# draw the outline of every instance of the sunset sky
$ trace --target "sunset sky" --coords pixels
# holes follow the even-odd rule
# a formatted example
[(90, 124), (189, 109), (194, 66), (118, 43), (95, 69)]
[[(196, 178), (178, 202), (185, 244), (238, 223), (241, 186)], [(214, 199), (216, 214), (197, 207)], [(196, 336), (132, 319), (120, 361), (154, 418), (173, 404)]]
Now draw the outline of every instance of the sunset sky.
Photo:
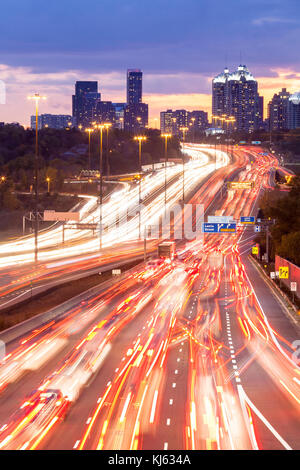
[(291, 92), (300, 90), (300, 59), (299, 48), (300, 26), (300, 0), (214, 0), (83, 0), (53, 0), (47, 3), (35, 0), (11, 0), (0, 7), (0, 79), (6, 84), (6, 104), (0, 104), (0, 121), (16, 121), (29, 126), (29, 117), (32, 112), (32, 104), (26, 99), (27, 95), (36, 92), (47, 95), (47, 100), (42, 104), (41, 113), (71, 114), (71, 98), (76, 80), (98, 80), (103, 100), (126, 101), (126, 68), (140, 68), (144, 71), (143, 95), (150, 108), (150, 124), (154, 125), (154, 118), (159, 118), (159, 111), (169, 108), (203, 109), (211, 113), (211, 79), (227, 65), (231, 71), (241, 63), (246, 64), (259, 83), (259, 92), (265, 96), (265, 108), (272, 94), (285, 86)]

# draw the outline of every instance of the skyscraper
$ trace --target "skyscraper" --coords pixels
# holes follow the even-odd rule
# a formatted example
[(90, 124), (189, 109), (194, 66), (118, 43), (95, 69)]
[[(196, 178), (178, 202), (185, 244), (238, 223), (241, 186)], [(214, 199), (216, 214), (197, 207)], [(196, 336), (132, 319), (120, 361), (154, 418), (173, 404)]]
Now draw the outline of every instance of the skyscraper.
[(134, 104), (138, 104), (142, 102), (142, 76), (143, 74), (141, 70), (137, 69), (128, 69), (127, 72), (127, 104), (130, 105)]
[(289, 101), (290, 93), (284, 88), (278, 94), (274, 94), (272, 99), (268, 105), (268, 111), (269, 125), (270, 129), (274, 131), (277, 130), (281, 130), (288, 129), (288, 117)]
[(95, 119), (96, 113), (96, 108), (101, 99), (101, 95), (98, 92), (98, 81), (77, 81), (75, 85), (75, 94), (72, 98), (72, 111), (74, 124), (78, 127), (81, 126), (85, 128), (89, 127)]
[(224, 72), (215, 77), (212, 82), (212, 114), (220, 116), (226, 113), (227, 109), (227, 101), (226, 103), (227, 95), (227, 84), (229, 73), (228, 68), (224, 68)]
[(129, 69), (127, 72), (127, 105), (124, 112), (124, 129), (128, 132), (132, 133), (136, 133), (148, 126), (148, 105), (142, 102), (142, 71), (138, 69)]
[(226, 68), (223, 73), (213, 79), (212, 88), (212, 103), (213, 115), (222, 115), (233, 116), (235, 119), (235, 128), (239, 131), (252, 132), (260, 127), (263, 119), (262, 112), (262, 99), (259, 95), (257, 82), (249, 71), (245, 65), (240, 65), (236, 71), (232, 73)]
[(300, 92), (296, 92), (289, 97), (288, 112), (288, 128), (291, 129), (295, 129), (300, 128)]

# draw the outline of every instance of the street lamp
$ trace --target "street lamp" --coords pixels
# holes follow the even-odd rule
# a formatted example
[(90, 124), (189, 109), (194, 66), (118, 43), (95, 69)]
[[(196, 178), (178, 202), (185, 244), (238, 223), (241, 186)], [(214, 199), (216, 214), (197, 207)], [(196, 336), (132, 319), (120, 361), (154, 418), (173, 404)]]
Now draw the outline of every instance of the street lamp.
[(100, 144), (100, 148), (99, 146), (100, 152), (100, 251), (102, 248), (102, 213), (103, 193), (103, 132), (104, 126), (103, 124), (99, 124), (94, 127), (99, 130)]
[(104, 126), (107, 132), (106, 135), (106, 161), (107, 175), (108, 177), (110, 173), (109, 160), (109, 155), (108, 142), (108, 138), (109, 130), (112, 125), (111, 123), (105, 123)]
[[(185, 169), (184, 158), (184, 154), (182, 154), (182, 181), (183, 179), (182, 186), (182, 200), (184, 204), (185, 196)], [(181, 132), (182, 130), (183, 140), (183, 144), (185, 141), (185, 134), (188, 130), (188, 128), (186, 127), (180, 127)]]
[(193, 136), (193, 143), (195, 143), (195, 122), (196, 118), (194, 117), (191, 118), (192, 123), (191, 126), (192, 124)]
[(6, 178), (5, 176), (1, 176), (0, 182), (2, 183), (5, 182)]
[(84, 130), (88, 133), (88, 169), (91, 170), (91, 134), (93, 131), (93, 129), (92, 128), (88, 128)]
[(36, 121), (35, 144), (35, 238), (34, 259), (36, 264), (38, 260), (38, 231), (39, 229), (38, 214), (39, 190), (38, 185), (38, 123), (39, 101), (47, 98), (38, 94), (40, 93), (36, 93), (33, 95), (28, 97), (29, 100), (33, 100), (35, 103)]
[(48, 191), (47, 191), (50, 195), (50, 181), (51, 183), (50, 177), (47, 177), (46, 180), (48, 188)]
[(141, 163), (142, 153), (141, 155), (142, 147), (142, 142), (147, 140), (148, 139), (144, 136), (142, 136), (138, 135), (140, 136), (135, 136), (133, 140), (138, 141), (139, 149), (139, 240), (141, 237), (141, 208), (140, 206), (142, 202), (141, 197)]
[(167, 196), (167, 146), (168, 138), (171, 138), (172, 135), (168, 133), (166, 133), (161, 135), (161, 137), (165, 139), (165, 147), (164, 145), (165, 153), (165, 193), (164, 197), (165, 211), (165, 216), (166, 214)]

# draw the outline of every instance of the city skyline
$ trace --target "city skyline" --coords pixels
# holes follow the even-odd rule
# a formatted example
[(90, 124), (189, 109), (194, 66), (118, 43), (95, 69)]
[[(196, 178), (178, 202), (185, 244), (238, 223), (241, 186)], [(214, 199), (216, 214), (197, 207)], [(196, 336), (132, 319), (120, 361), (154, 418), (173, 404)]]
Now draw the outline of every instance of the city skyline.
[[(178, 1), (173, 2), (172, 9), (162, 0), (140, 5), (134, 0), (124, 3), (114, 0), (114, 9), (105, 2), (89, 2), (93, 13), (84, 12), (85, 6), (75, 1), (71, 12), (65, 5), (48, 5), (46, 11), (39, 11), (35, 0), (23, 5), (19, 0), (15, 0), (2, 7), (0, 22), (1, 32), (1, 50), (0, 79), (6, 82), (7, 94), (6, 105), (0, 107), (1, 119), (8, 122), (16, 121), (29, 126), (30, 106), (25, 97), (36, 91), (48, 95), (48, 100), (42, 111), (46, 113), (71, 114), (69, 98), (76, 80), (98, 80), (103, 99), (118, 102), (126, 102), (126, 68), (137, 67), (144, 71), (144, 102), (149, 103), (150, 123), (153, 127), (161, 110), (169, 108), (191, 110), (195, 106), (211, 114), (211, 79), (227, 66), (231, 68), (245, 62), (259, 83), (260, 94), (264, 96), (266, 114), (268, 103), (274, 94), (286, 87), (292, 94), (300, 89), (300, 64), (297, 58), (297, 34), (299, 30), (297, 15), (300, 7), (297, 1), (290, 0), (284, 3), (273, 0), (244, 2), (235, 10), (236, 0), (230, 0), (224, 4), (220, 2), (216, 11), (205, 2), (187, 1), (184, 9), (180, 9)], [(103, 22), (100, 28), (93, 27), (100, 11)], [(82, 32), (79, 38), (75, 33), (80, 24)], [(13, 17), (16, 28), (8, 28)], [(113, 28), (114, 34), (109, 34), (109, 27)], [(160, 14), (156, 14), (158, 5)]]

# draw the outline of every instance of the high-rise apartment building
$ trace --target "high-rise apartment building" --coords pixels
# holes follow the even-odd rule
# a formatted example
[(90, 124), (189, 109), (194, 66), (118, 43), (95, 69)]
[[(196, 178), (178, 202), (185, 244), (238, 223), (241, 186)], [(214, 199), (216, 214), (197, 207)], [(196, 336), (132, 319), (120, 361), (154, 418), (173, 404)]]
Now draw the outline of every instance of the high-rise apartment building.
[(234, 128), (239, 131), (252, 132), (261, 127), (263, 119), (263, 102), (258, 93), (258, 83), (245, 65), (240, 65), (237, 70), (232, 73), (226, 68), (223, 73), (213, 79), (212, 88), (212, 105), (213, 115), (223, 116), (221, 115), (231, 116), (235, 118)]
[[(70, 127), (73, 125), (73, 121), (72, 116), (68, 115), (64, 115), (44, 114), (40, 114), (38, 120), (38, 128), (39, 130), (43, 128), (61, 129), (65, 128)], [(36, 116), (34, 115), (32, 116), (31, 117), (31, 128), (34, 129), (36, 128)]]
[(148, 104), (142, 103), (137, 104), (127, 104), (124, 113), (124, 129), (128, 132), (135, 134), (149, 126), (148, 125)]
[(160, 112), (160, 127), (161, 133), (169, 133), (173, 134), (173, 111), (170, 109), (165, 111)]
[(269, 129), (274, 131), (288, 129), (289, 125), (288, 121), (289, 101), (290, 94), (284, 87), (278, 94), (274, 94), (272, 99), (268, 105), (268, 109)]
[(81, 126), (84, 128), (90, 127), (93, 121), (95, 121), (96, 115), (96, 109), (98, 104), (101, 100), (101, 96), (98, 92), (98, 81), (77, 81), (75, 85), (75, 93), (72, 98), (72, 111), (74, 124), (78, 127)]
[(124, 129), (128, 132), (132, 133), (136, 133), (148, 126), (148, 105), (142, 102), (142, 71), (138, 69), (129, 69), (127, 72), (127, 105), (124, 111)]
[(143, 74), (141, 70), (137, 69), (128, 69), (127, 72), (127, 104), (130, 105), (142, 103), (142, 78)]
[(179, 110), (174, 110), (169, 109), (160, 113), (160, 128), (162, 133), (170, 133), (173, 135), (182, 135), (182, 131), (180, 129), (184, 127), (187, 128), (194, 133), (203, 132), (208, 126), (208, 114), (202, 110), (188, 111), (183, 109)]
[(289, 97), (288, 110), (288, 128), (291, 129), (295, 129), (300, 128), (300, 92), (296, 92)]

